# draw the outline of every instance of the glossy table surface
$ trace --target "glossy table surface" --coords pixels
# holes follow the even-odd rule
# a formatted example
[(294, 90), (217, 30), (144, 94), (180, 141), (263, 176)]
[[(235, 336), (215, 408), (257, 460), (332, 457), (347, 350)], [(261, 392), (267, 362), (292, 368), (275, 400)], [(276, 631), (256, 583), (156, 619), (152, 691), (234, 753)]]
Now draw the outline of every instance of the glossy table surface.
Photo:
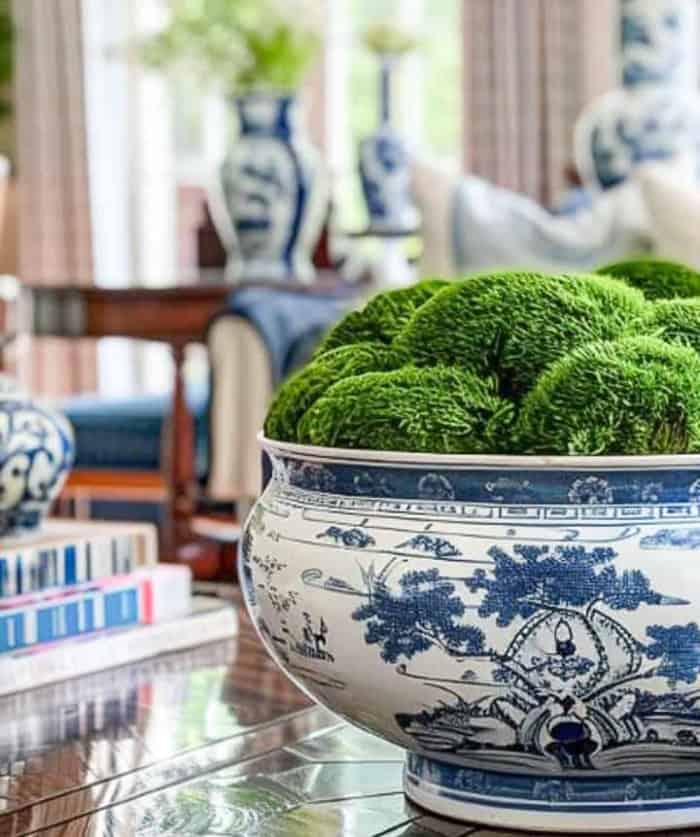
[(406, 801), (401, 790), (403, 751), (345, 724), (327, 710), (314, 705), (291, 685), (266, 655), (240, 605), (241, 631), (236, 639), (0, 700), (0, 836), (38, 834), (72, 837), (138, 837), (221, 835), (247, 837), (318, 837), (388, 835), (395, 837), (505, 837), (505, 833), (440, 819), (419, 810)]

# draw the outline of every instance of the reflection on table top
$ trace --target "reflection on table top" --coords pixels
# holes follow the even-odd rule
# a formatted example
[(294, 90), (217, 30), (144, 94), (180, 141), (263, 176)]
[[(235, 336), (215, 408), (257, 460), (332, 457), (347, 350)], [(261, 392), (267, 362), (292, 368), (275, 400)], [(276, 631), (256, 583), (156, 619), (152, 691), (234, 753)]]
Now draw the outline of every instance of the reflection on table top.
[(405, 800), (401, 790), (403, 751), (348, 725), (324, 709), (313, 705), (278, 671), (259, 644), (241, 606), (241, 633), (236, 639), (0, 700), (0, 837), (39, 834), (64, 837), (213, 837), (220, 834), (229, 837), (379, 837), (506, 837), (505, 833), (439, 819), (419, 810)]

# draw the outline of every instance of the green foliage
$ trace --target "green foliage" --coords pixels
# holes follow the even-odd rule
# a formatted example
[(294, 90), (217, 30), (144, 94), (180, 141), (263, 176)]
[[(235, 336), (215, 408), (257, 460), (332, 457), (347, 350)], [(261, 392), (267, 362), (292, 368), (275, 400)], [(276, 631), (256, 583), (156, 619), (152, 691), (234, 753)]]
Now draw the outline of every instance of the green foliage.
[(219, 82), (228, 93), (241, 93), (263, 89), (279, 92), (291, 91), (298, 88), (318, 49), (319, 39), (316, 15), (318, 4), (302, 0), (175, 0), (171, 22), (161, 31), (146, 41), (141, 48), (141, 58), (147, 65), (158, 68), (179, 68), (196, 74), (206, 83)]
[(700, 274), (687, 266), (669, 261), (646, 259), (638, 259), (618, 262), (601, 268), (598, 272), (621, 280), (643, 292), (646, 298), (653, 300), (700, 296)]
[(554, 276), (525, 272), (502, 272), (471, 277), (443, 289), (419, 309), (396, 340), (396, 347), (420, 366), (439, 364), (461, 366), (479, 375), (496, 376), (501, 395), (518, 400), (531, 388), (538, 376), (550, 363), (576, 347), (592, 341), (614, 339), (635, 330), (644, 314), (646, 302), (640, 293), (612, 279), (590, 275)]
[(666, 342), (680, 343), (688, 346), (700, 353), (700, 298), (660, 300), (651, 305), (645, 321), (645, 331), (661, 338)]
[(700, 450), (700, 357), (688, 347), (669, 344), (651, 336), (585, 344), (558, 360), (541, 377), (536, 386), (524, 400), (516, 432), (521, 449), (529, 453), (596, 455), (672, 454)]
[(279, 390), (269, 410), (265, 425), (265, 432), (268, 438), (290, 441), (298, 441), (298, 422), (304, 414), (331, 386), (340, 380), (372, 371), (388, 370), (398, 366), (399, 362), (394, 352), (385, 345), (367, 342), (349, 346), (342, 346), (332, 350), (317, 358), (286, 381)]
[(323, 446), (436, 453), (480, 453), (494, 451), (498, 439), (509, 438), (508, 430), (514, 414), (514, 406), (497, 395), (494, 381), (482, 379), (464, 370), (441, 367), (426, 369), (406, 367), (391, 372), (373, 372), (343, 380), (336, 384), (306, 412), (299, 425), (300, 442)]
[(368, 25), (363, 34), (363, 41), (366, 47), (372, 52), (382, 56), (393, 55), (399, 56), (411, 51), (417, 46), (418, 41), (411, 31), (390, 21), (381, 21)]
[(372, 298), (362, 310), (350, 313), (333, 328), (326, 336), (316, 352), (316, 357), (338, 346), (370, 341), (390, 344), (418, 308), (449, 283), (439, 279), (428, 279), (409, 287), (380, 293)]

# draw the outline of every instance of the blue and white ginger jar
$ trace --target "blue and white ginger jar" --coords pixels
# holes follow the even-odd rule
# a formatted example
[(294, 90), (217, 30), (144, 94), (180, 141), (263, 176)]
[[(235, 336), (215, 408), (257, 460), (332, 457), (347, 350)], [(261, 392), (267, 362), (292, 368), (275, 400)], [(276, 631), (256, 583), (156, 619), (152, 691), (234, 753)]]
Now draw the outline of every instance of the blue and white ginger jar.
[(37, 529), (60, 491), (73, 463), (75, 450), (73, 431), (67, 419), (60, 412), (47, 406), (41, 406), (20, 392), (9, 378), (0, 375), (0, 537), (14, 536)]
[(351, 722), (407, 749), (404, 790), (414, 802), (448, 817), (503, 827), (561, 832), (634, 832), (700, 825), (700, 456), (586, 457), (447, 456), (326, 449), (264, 441), (273, 475), (245, 526), (239, 573), (250, 613), (269, 652), (289, 676), (311, 696)]

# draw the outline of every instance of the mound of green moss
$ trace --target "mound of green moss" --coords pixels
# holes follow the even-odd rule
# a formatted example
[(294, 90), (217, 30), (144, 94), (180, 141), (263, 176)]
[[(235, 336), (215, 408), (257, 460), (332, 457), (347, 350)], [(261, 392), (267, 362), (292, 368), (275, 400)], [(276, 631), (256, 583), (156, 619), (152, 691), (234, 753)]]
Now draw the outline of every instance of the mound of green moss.
[(645, 320), (645, 331), (661, 338), (666, 342), (679, 343), (693, 348), (696, 352), (700, 352), (700, 298), (687, 298), (683, 299), (660, 300), (649, 306), (649, 310)]
[(406, 288), (402, 288), (377, 294), (361, 310), (351, 312), (333, 328), (325, 337), (315, 353), (316, 357), (340, 346), (366, 342), (391, 343), (401, 329), (414, 313), (419, 308), (435, 294), (449, 283), (440, 279), (428, 279)]
[(689, 347), (669, 344), (652, 336), (585, 344), (555, 362), (540, 378), (536, 386), (524, 399), (515, 435), (523, 452), (578, 455), (683, 453), (700, 449), (700, 356)]
[(439, 367), (424, 369), (405, 367), (391, 372), (372, 372), (347, 379), (336, 384), (306, 412), (299, 425), (299, 441), (319, 446), (435, 453), (479, 453), (492, 452), (500, 439), (508, 438), (515, 407), (497, 395), (494, 380), (480, 378), (462, 369)]
[(288, 441), (298, 441), (298, 423), (302, 416), (332, 385), (341, 380), (372, 371), (388, 370), (399, 366), (400, 362), (391, 348), (383, 344), (366, 342), (350, 346), (343, 346), (333, 349), (314, 359), (309, 364), (287, 380), (278, 392), (269, 409), (265, 424), (265, 433), (270, 438)]
[(636, 330), (645, 313), (646, 304), (642, 294), (618, 281), (593, 275), (555, 276), (525, 272), (506, 272), (472, 277), (444, 288), (418, 309), (396, 339), (395, 346), (418, 366), (446, 365), (462, 367), (480, 376), (496, 376), (500, 394), (518, 400), (533, 386), (539, 374), (556, 359), (579, 346), (594, 341), (615, 339)]
[(687, 266), (670, 261), (647, 259), (637, 259), (617, 262), (606, 266), (596, 272), (604, 274), (623, 281), (631, 286), (640, 290), (650, 300), (694, 297), (700, 295), (700, 274)]
[[(378, 295), (360, 311), (351, 313), (330, 333), (308, 366), (283, 384), (270, 409), (265, 427), (268, 438), (332, 447), (441, 453), (499, 453), (617, 455), (700, 452), (700, 297), (649, 301), (643, 294), (661, 293), (661, 281), (649, 290), (659, 264), (668, 267), (665, 295), (680, 276), (699, 277), (683, 266), (647, 261), (609, 266), (603, 274), (548, 275), (525, 272), (483, 274), (448, 284), (436, 279), (409, 288)], [(624, 265), (644, 265), (633, 280), (612, 277)]]

